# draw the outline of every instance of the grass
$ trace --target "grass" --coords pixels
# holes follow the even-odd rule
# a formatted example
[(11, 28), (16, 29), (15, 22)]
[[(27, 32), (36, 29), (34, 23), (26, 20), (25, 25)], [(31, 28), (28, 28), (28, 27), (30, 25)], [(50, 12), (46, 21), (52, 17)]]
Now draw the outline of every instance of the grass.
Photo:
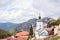
[(60, 39), (60, 36), (56, 36), (58, 37), (54, 37), (53, 40), (57, 40)]

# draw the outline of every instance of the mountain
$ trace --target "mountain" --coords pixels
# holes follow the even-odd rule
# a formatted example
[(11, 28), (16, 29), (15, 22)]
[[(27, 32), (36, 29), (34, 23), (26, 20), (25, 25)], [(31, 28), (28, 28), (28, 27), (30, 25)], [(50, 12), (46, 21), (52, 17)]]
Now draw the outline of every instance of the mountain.
[[(32, 19), (31, 19), (26, 22), (19, 24), (15, 25), (14, 27), (10, 29), (10, 33), (11, 32), (15, 32), (22, 29), (28, 31), (26, 30), (30, 30), (29, 29), (32, 23), (33, 25), (34, 23), (34, 28), (36, 26), (35, 23), (36, 25), (36, 20), (38, 19), (34, 18)], [(12, 30), (13, 30), (14, 31), (12, 31)]]
[(17, 24), (13, 23), (7, 22), (9, 23), (0, 23), (0, 29), (2, 29), (8, 31), (9, 31), (9, 29), (13, 27), (13, 26)]
[[(34, 18), (27, 21), (27, 22), (24, 22), (25, 23), (18, 24), (14, 26), (13, 28), (11, 28), (10, 33), (12, 31), (12, 32), (15, 32), (22, 29), (24, 30), (29, 30), (30, 29), (31, 24), (33, 25), (33, 27), (36, 27), (36, 22), (39, 19)], [(53, 18), (50, 18), (50, 17), (45, 17), (45, 18), (40, 19), (40, 21), (44, 22), (44, 23), (48, 23), (49, 21), (55, 20)], [(13, 31), (12, 30), (13, 30)]]
[(47, 23), (53, 20), (56, 20), (54, 19), (49, 17), (45, 17), (39, 20), (45, 23)]
[[(6, 23), (0, 23), (0, 28), (10, 32), (10, 33), (18, 31), (22, 29), (25, 30), (29, 30), (29, 29), (32, 23), (33, 27), (36, 27), (36, 21), (39, 19), (34, 18), (32, 19), (31, 19), (23, 23), (15, 24), (17, 23), (8, 23), (10, 22)], [(45, 17), (45, 18), (40, 19), (40, 21), (47, 23), (52, 20), (54, 20), (54, 19), (49, 17)]]

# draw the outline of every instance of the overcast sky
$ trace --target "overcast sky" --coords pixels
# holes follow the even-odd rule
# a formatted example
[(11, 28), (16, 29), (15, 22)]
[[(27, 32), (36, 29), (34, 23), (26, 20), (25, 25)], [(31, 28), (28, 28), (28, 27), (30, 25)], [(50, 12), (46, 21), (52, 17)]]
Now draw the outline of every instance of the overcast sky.
[(44, 17), (51, 17), (56, 19), (56, 18), (60, 17), (60, 0), (0, 0), (0, 22), (8, 22), (21, 23), (33, 18), (38, 18), (40, 12), (40, 14), (43, 18)]

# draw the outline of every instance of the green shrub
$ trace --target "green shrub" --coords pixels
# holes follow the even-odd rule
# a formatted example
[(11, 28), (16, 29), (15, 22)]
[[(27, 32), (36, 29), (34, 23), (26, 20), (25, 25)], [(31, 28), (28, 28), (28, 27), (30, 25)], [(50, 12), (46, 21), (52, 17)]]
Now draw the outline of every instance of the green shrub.
[(5, 37), (10, 37), (12, 34), (4, 30), (0, 29), (0, 39), (7, 38)]
[(57, 40), (60, 39), (60, 36), (56, 37), (54, 37), (53, 40)]

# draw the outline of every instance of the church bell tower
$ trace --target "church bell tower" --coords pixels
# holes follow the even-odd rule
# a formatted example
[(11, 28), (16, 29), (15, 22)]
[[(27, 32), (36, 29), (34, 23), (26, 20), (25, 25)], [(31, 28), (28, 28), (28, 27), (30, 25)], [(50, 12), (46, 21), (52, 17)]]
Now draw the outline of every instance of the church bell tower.
[(40, 38), (48, 35), (48, 32), (44, 29), (43, 22), (41, 18), (40, 13), (38, 19), (36, 22), (36, 30), (35, 35), (38, 40)]
[(38, 28), (43, 28), (43, 22), (42, 22), (40, 14), (39, 13), (38, 21), (37, 19), (36, 26), (36, 30), (40, 29)]

